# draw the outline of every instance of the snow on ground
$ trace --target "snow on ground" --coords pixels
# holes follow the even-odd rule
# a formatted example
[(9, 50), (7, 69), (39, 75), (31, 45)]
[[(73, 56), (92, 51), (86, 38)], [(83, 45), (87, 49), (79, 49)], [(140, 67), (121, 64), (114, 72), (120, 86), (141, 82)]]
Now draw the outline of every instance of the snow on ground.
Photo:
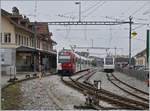
[(44, 77), (46, 78), (32, 80), (30, 81), (26, 81), (21, 83), (21, 87), (22, 95), (24, 100), (22, 104), (23, 106), (22, 110), (23, 109), (30, 110), (47, 110), (64, 109), (74, 109), (74, 105), (78, 105), (77, 106), (85, 103), (85, 99), (83, 95), (77, 91), (67, 86), (62, 83), (59, 76), (53, 75), (55, 76)]

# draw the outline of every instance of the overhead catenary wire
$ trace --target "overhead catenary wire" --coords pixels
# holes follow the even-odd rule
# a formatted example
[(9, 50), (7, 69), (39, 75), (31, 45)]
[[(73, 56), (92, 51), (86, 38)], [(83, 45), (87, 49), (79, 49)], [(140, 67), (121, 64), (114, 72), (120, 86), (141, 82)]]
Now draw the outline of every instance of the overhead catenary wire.
[[(85, 15), (88, 15), (83, 18), (86, 18), (90, 15), (94, 13), (95, 11), (106, 3), (106, 1), (102, 2), (104, 3), (98, 5), (92, 10), (88, 13)], [(101, 2), (100, 1), (100, 3), (101, 3)]]
[(66, 34), (65, 38), (68, 39), (70, 32), (71, 27), (70, 25), (68, 30), (66, 26)]
[(133, 31), (140, 28), (144, 27), (146, 25), (140, 25), (132, 29)]
[[(106, 30), (110, 30), (108, 28), (104, 29), (105, 28), (101, 29), (103, 28), (99, 29), (101, 28), (87, 28), (86, 26), (86, 32), (87, 30), (90, 31), (95, 31)], [(71, 30), (77, 31), (81, 31), (81, 30), (85, 31), (85, 28), (72, 28)], [(57, 28), (59, 29), (54, 29), (58, 31), (63, 31), (67, 29), (62, 28), (64, 29)], [(118, 29), (113, 29), (115, 28), (111, 29), (112, 30), (120, 30), (120, 28)], [(123, 29), (126, 30), (128, 29)], [(119, 26), (120, 26), (120, 25), (119, 24)], [(122, 30), (122, 29), (121, 28), (121, 30)]]
[(93, 5), (82, 11), (82, 13), (85, 13), (89, 11), (101, 3), (103, 1), (100, 1), (98, 2)]
[[(142, 28), (142, 25), (141, 26)], [(138, 27), (139, 27), (139, 26), (138, 25)], [(113, 30), (113, 29), (112, 28), (112, 30)]]
[(115, 18), (110, 16), (100, 16), (104, 18), (113, 20), (118, 21), (126, 21), (124, 20), (119, 18)]
[[(65, 38), (69, 40), (68, 38), (71, 30), (71, 26), (69, 24), (69, 29), (68, 31), (66, 26), (66, 34)], [(71, 19), (70, 17), (70, 19), (69, 22)]]
[(133, 17), (133, 19), (141, 21), (148, 21), (148, 19), (141, 18)]
[(147, 9), (144, 13), (143, 11), (143, 15), (146, 15), (150, 13), (149, 9), (148, 11)]
[[(143, 26), (141, 25), (137, 27), (134, 28), (137, 29), (141, 27), (142, 28)], [(117, 20), (117, 19), (114, 19), (114, 20)], [(72, 30), (72, 29), (69, 29), (69, 30)], [(85, 29), (83, 29), (85, 31)], [(86, 29), (87, 31), (88, 29)], [(91, 11), (91, 10), (88, 10)], [(93, 9), (93, 8), (92, 8)], [(112, 18), (113, 19), (113, 18)], [(112, 30), (113, 30), (113, 29)], [(85, 33), (84, 33), (85, 34)], [(69, 35), (69, 34), (68, 35)]]
[(85, 40), (87, 40), (87, 26), (85, 24), (84, 28), (84, 32)]
[[(63, 14), (58, 14), (59, 17), (70, 18), (72, 18), (73, 20), (77, 17), (73, 16), (69, 16), (68, 14), (73, 13), (75, 13), (75, 11), (70, 11), (72, 12), (67, 12)], [(98, 2), (86, 9), (80, 12), (83, 14), (86, 13), (94, 8), (99, 5), (102, 1), (100, 1)], [(86, 18), (86, 17), (85, 16), (85, 18)]]
[[(98, 4), (102, 2), (103, 1), (98, 1), (98, 2), (86, 9), (85, 9), (82, 11), (80, 12), (83, 14), (89, 11), (95, 7), (95, 6), (100, 5)], [(61, 15), (65, 16), (72, 13), (76, 13), (76, 11), (70, 11), (72, 12), (68, 12), (61, 14)]]
[[(127, 14), (130, 15), (127, 17), (127, 16), (122, 17), (125, 19), (129, 19), (127, 18), (130, 16), (131, 16), (135, 19), (134, 15), (136, 14), (144, 8), (148, 3), (149, 2), (145, 2), (142, 6), (138, 7), (138, 9), (137, 9), (133, 12), (131, 14)], [(129, 11), (129, 9), (127, 9), (127, 11), (122, 12), (123, 14)], [(135, 5), (137, 5), (138, 1), (136, 1)], [(134, 10), (133, 8), (132, 10)]]
[[(146, 40), (139, 38), (135, 38), (131, 40), (137, 40), (142, 42), (146, 42)], [(128, 39), (128, 37), (122, 37), (119, 39)]]
[(136, 14), (140, 11), (146, 6), (148, 2), (145, 2), (144, 4), (132, 13), (129, 15), (132, 16)]

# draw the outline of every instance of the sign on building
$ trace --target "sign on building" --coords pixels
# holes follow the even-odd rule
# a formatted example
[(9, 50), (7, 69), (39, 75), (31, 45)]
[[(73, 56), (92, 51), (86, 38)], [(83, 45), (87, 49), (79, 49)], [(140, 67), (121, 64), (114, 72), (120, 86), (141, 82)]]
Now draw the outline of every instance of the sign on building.
[(15, 65), (15, 62), (16, 58), (15, 60), (16, 54), (15, 49), (0, 49), (0, 65)]

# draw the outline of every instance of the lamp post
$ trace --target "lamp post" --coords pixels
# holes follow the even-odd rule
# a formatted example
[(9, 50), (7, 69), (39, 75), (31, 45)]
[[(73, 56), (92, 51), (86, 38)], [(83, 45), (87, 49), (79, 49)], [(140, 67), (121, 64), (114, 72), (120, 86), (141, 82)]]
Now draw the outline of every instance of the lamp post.
[(75, 2), (75, 4), (79, 5), (79, 22), (81, 22), (81, 1), (77, 1), (79, 2)]

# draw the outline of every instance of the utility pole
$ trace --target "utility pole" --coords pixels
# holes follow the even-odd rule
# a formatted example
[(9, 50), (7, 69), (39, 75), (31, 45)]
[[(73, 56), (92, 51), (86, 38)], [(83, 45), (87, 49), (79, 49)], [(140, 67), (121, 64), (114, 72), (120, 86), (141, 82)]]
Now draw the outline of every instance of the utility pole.
[(36, 20), (34, 23), (34, 43), (33, 41), (34, 47), (34, 51), (35, 49), (33, 60), (34, 58), (33, 62), (34, 60), (34, 74), (36, 71), (36, 34), (37, 36), (36, 31)]
[(117, 48), (115, 46), (114, 50), (115, 48), (115, 59), (116, 57), (116, 52)]
[(92, 43), (92, 49), (93, 47), (93, 39), (91, 39)]
[(108, 49), (106, 49), (106, 53), (108, 57)]
[(79, 22), (81, 22), (81, 1), (77, 1), (79, 2), (75, 2), (75, 4), (79, 5)]
[(33, 64), (34, 69), (34, 73), (36, 73), (36, 63), (37, 65), (36, 60), (36, 43), (37, 37), (36, 39), (37, 34), (36, 27), (37, 29), (36, 16), (37, 18), (36, 12), (37, 14), (37, 1), (35, 1), (34, 13), (34, 17), (35, 21), (34, 20), (33, 30), (34, 34), (33, 37), (34, 35), (33, 40), (33, 45), (34, 49), (33, 56), (33, 60), (34, 66)]
[(132, 25), (132, 17), (130, 15), (129, 19), (130, 23), (129, 21), (129, 67), (131, 64), (131, 37)]
[(147, 30), (147, 39), (146, 48), (146, 52), (147, 56), (146, 54), (147, 59), (146, 57), (147, 63), (147, 67), (149, 67), (149, 44), (150, 38), (149, 40), (150, 36), (150, 30)]

